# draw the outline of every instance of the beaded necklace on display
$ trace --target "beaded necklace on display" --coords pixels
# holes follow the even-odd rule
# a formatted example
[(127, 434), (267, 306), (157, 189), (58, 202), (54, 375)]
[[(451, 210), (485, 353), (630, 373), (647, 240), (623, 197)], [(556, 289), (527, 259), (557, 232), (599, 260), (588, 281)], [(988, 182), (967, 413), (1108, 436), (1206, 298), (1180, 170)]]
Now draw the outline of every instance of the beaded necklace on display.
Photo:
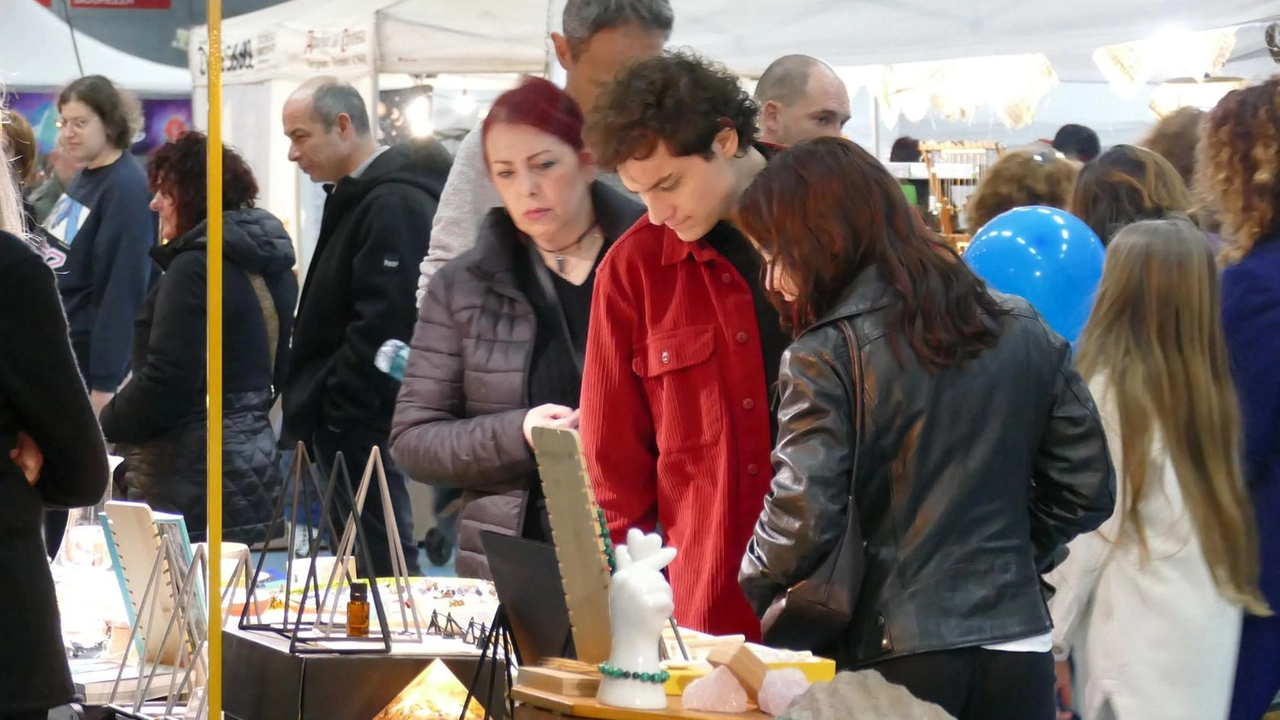
[(596, 509), (597, 517), (600, 533), (605, 555), (610, 571), (611, 576), (617, 573), (615, 551), (607, 525), (603, 509)]

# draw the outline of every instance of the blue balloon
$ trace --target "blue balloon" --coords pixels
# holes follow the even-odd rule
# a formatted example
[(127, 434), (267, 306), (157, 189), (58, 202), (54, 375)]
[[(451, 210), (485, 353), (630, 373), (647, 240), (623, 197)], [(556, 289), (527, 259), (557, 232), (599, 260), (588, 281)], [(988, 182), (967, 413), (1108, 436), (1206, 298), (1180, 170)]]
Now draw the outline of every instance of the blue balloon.
[(1099, 237), (1082, 221), (1061, 209), (1035, 206), (1011, 210), (991, 220), (976, 233), (964, 256), (969, 266), (995, 290), (1027, 299), (1055, 331), (1074, 344), (1088, 319), (1103, 269), (1104, 249)]

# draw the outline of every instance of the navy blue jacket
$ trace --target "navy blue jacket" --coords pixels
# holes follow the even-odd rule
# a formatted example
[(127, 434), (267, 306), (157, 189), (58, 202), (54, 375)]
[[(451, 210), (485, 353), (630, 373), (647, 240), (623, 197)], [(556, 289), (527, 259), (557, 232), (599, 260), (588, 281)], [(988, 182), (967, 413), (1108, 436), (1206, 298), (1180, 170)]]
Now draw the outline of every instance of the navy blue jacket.
[(1223, 318), (1232, 372), (1237, 388), (1243, 416), (1245, 440), (1245, 474), (1251, 491), (1259, 532), (1261, 576), (1261, 587), (1273, 609), (1280, 607), (1280, 524), (1274, 520), (1280, 516), (1280, 376), (1276, 372), (1276, 363), (1280, 356), (1280, 236), (1260, 241), (1241, 262), (1225, 269), (1222, 276)]

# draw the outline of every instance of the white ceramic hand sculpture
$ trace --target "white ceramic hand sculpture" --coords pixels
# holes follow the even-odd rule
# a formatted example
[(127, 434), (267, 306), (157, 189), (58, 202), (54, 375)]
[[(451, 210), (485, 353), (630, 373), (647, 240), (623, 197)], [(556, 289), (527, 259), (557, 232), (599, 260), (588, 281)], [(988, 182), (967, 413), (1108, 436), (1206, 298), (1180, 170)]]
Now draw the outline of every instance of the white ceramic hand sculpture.
[(610, 660), (601, 666), (603, 677), (597, 697), (602, 704), (630, 709), (659, 710), (668, 708), (664, 685), (665, 674), (660, 665), (659, 647), (663, 630), (674, 609), (672, 589), (661, 572), (676, 556), (675, 548), (663, 547), (661, 536), (630, 529), (626, 545), (615, 547), (617, 573), (612, 577), (609, 594), (612, 640)]

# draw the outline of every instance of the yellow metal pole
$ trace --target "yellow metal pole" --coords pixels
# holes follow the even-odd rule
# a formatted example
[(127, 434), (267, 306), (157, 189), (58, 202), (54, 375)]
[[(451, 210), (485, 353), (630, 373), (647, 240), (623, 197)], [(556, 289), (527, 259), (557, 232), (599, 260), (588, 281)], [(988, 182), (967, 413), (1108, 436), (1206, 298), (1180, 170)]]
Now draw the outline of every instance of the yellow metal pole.
[(210, 720), (222, 720), (222, 625), (220, 616), (222, 519), (223, 431), (223, 249), (222, 84), (221, 0), (207, 0), (208, 22), (208, 84), (207, 201), (208, 215), (207, 272), (207, 335), (208, 436), (207, 441), (207, 519), (209, 550), (209, 624), (208, 653), (210, 665), (206, 691)]

